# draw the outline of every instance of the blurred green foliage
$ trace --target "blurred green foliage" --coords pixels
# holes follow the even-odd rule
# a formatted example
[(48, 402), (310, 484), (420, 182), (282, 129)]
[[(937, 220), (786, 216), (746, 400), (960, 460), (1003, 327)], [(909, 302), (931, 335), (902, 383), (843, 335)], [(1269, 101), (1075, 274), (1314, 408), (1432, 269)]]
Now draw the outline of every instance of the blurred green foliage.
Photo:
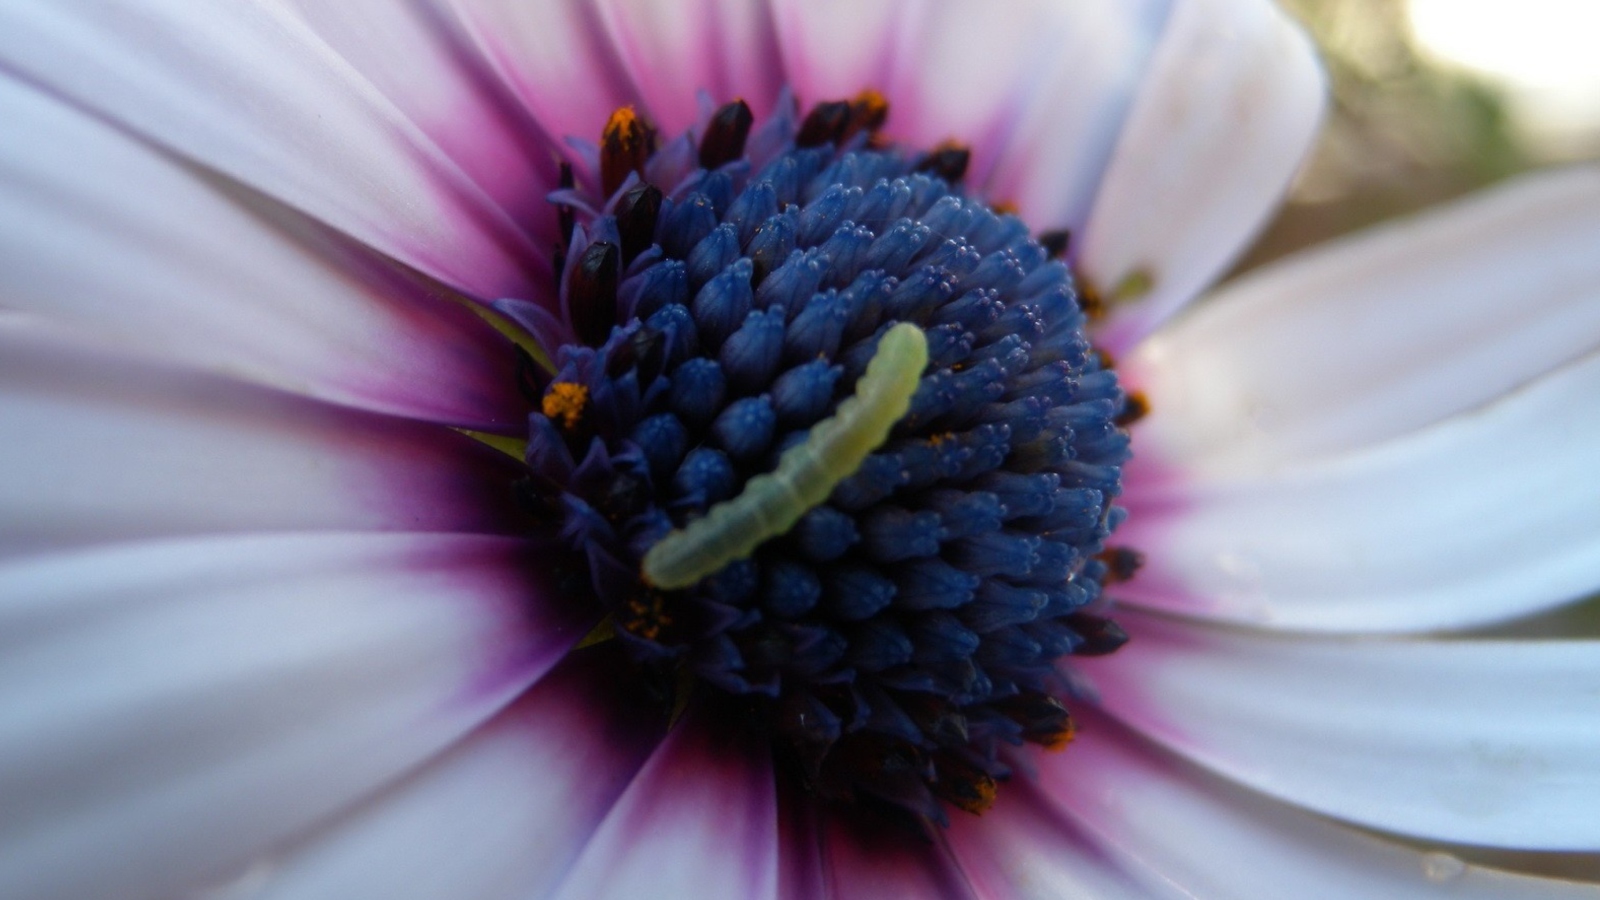
[(1540, 164), (1539, 154), (1514, 127), (1506, 98), (1494, 83), (1433, 60), (1417, 47), (1408, 29), (1403, 0), (1280, 0), (1307, 28), (1319, 46), (1329, 77), (1330, 100), (1324, 131), (1285, 207), (1237, 268), (1242, 270), (1348, 231), (1457, 197)]

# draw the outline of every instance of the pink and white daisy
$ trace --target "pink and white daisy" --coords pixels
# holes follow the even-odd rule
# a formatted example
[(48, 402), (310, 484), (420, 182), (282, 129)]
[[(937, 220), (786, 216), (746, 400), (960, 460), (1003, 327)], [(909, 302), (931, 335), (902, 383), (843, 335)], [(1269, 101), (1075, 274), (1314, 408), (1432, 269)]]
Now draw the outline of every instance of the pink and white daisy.
[[(1256, 272), (1171, 320), (1225, 271), (1284, 190), (1317, 127), (1323, 82), (1304, 36), (1266, 0), (966, 3), (503, 0), (320, 3), (57, 0), (0, 5), (0, 897), (32, 898), (1137, 897), (1589, 896), (1595, 885), (1501, 867), (1600, 880), (1600, 641), (1495, 638), (1484, 627), (1556, 609), (1600, 588), (1600, 411), (1600, 173), (1548, 173)], [(488, 444), (529, 438), (528, 369), (487, 308), (573, 341), (575, 280), (617, 208), (582, 210), (571, 241), (551, 205), (604, 204), (611, 189), (592, 142), (630, 104), (669, 138), (713, 129), (701, 97), (746, 101), (757, 122), (784, 122), (787, 90), (811, 104), (874, 90), (888, 100), (890, 118), (873, 142), (920, 150), (959, 141), (968, 196), (1011, 207), (1036, 235), (1071, 231), (1071, 265), (1111, 306), (1092, 334), (1147, 403), (1117, 500), (1131, 515), (1111, 541), (1144, 554), (1138, 577), (1109, 589), (1131, 642), (1111, 654), (1059, 663), (1079, 732), (1067, 750), (1006, 749), (1008, 780), (990, 809), (915, 833), (809, 792), (767, 742), (700, 691), (668, 720), (615, 644), (577, 648), (602, 617), (569, 573), (599, 564), (528, 540), (549, 510), (517, 502), (531, 467)], [(545, 423), (584, 407), (543, 404)]]

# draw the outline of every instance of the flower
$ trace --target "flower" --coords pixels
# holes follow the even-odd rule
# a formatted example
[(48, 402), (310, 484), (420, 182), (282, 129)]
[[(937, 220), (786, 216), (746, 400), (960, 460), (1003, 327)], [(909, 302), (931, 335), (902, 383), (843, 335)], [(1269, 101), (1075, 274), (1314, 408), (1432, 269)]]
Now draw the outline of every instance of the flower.
[[(1315, 127), (1320, 80), (1302, 36), (1268, 4), (1251, 0), (925, 7), (895, 0), (851, 4), (429, 1), (404, 4), (66, 3), (0, 11), (0, 215), (4, 466), (0, 468), (0, 893), (21, 897), (308, 896), (866, 896), (1419, 895), (1435, 888), (1543, 897), (1583, 887), (1483, 866), (1467, 847), (1542, 852), (1535, 865), (1582, 865), (1596, 850), (1596, 642), (1494, 638), (1469, 629), (1558, 607), (1600, 585), (1592, 397), (1600, 370), (1592, 236), (1600, 226), (1600, 177), (1560, 172), (1261, 271), (1168, 325), (1161, 324), (1223, 271), (1286, 184)], [(1064, 753), (1031, 753), (991, 808), (916, 840), (774, 777), (773, 751), (692, 702), (663, 738), (660, 706), (611, 655), (573, 651), (595, 624), (561, 599), (564, 554), (530, 554), (514, 485), (528, 469), (470, 436), (517, 434), (528, 414), (511, 344), (469, 309), (507, 298), (553, 303), (561, 225), (546, 200), (570, 162), (583, 189), (602, 168), (585, 147), (617, 109), (636, 103), (668, 137), (699, 123), (699, 90), (772, 117), (784, 85), (812, 101), (881, 89), (892, 110), (884, 135), (912, 147), (967, 143), (966, 182), (1040, 231), (1071, 227), (1074, 264), (1113, 304), (1096, 336), (1148, 402), (1121, 498), (1132, 516), (1114, 540), (1144, 552), (1144, 571), (1115, 590), (1131, 644), (1097, 660), (1073, 661), (1083, 732)]]

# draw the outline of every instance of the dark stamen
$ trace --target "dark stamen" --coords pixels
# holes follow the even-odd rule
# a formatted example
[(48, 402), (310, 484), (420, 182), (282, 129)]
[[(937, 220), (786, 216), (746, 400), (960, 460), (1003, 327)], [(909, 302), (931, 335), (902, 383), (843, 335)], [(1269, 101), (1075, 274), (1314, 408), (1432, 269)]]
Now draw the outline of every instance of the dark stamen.
[(869, 89), (861, 92), (851, 102), (851, 122), (844, 138), (846, 139), (861, 131), (875, 132), (883, 127), (887, 120), (889, 109), (888, 101), (879, 92)]
[(714, 169), (743, 156), (746, 140), (753, 122), (753, 115), (748, 105), (741, 99), (724, 105), (713, 114), (699, 145), (699, 164), (703, 169)]
[(1081, 273), (1075, 270), (1076, 284), (1080, 307), (1091, 322), (1103, 320), (1108, 311), (1107, 305), (1103, 297), (1094, 283)]
[(573, 327), (580, 342), (597, 347), (604, 343), (616, 321), (619, 256), (617, 245), (607, 242), (597, 242), (588, 246), (574, 267), (568, 282), (568, 301)]
[(1066, 229), (1044, 231), (1037, 239), (1042, 248), (1053, 258), (1059, 259), (1064, 258), (1070, 246), (1071, 240), (1071, 232)]
[(1108, 573), (1105, 584), (1124, 582), (1130, 580), (1142, 565), (1144, 560), (1143, 554), (1133, 549), (1125, 547), (1110, 547), (1100, 555), (1100, 559), (1107, 565)]
[(663, 194), (656, 186), (646, 183), (642, 183), (630, 189), (621, 196), (615, 208), (615, 216), (621, 239), (622, 263), (625, 267), (653, 244), (657, 221), (662, 203)]
[(970, 161), (970, 150), (962, 145), (951, 143), (945, 143), (936, 147), (915, 166), (915, 171), (933, 174), (951, 184), (956, 184), (963, 178)]
[(942, 754), (936, 759), (937, 780), (930, 785), (941, 798), (965, 811), (977, 815), (986, 811), (994, 804), (997, 788), (996, 780), (990, 775), (947, 754)]
[(1109, 654), (1128, 642), (1128, 636), (1122, 628), (1111, 620), (1084, 613), (1077, 613), (1065, 617), (1066, 624), (1084, 639), (1084, 644), (1073, 651), (1076, 656), (1099, 656)]
[(849, 101), (833, 101), (817, 104), (806, 117), (795, 139), (797, 147), (810, 147), (839, 142), (843, 137), (852, 117), (852, 109)]
[(1022, 728), (1023, 737), (1053, 750), (1060, 749), (1070, 742), (1075, 733), (1075, 727), (1068, 711), (1059, 700), (1048, 695), (1034, 692), (1027, 692), (999, 701), (996, 705), (999, 710)]
[[(556, 208), (558, 220), (558, 225), (562, 246), (569, 245), (574, 230), (576, 219), (576, 211), (571, 205), (563, 204), (558, 204)], [(563, 161), (560, 165), (559, 186), (563, 189), (572, 189), (575, 185), (575, 177), (571, 164)]]
[(1130, 391), (1126, 396), (1123, 409), (1113, 420), (1117, 426), (1126, 428), (1140, 420), (1148, 414), (1150, 407), (1148, 400), (1142, 392)]
[(630, 172), (642, 172), (645, 163), (654, 149), (655, 135), (653, 128), (630, 106), (625, 106), (612, 113), (604, 129), (600, 149), (601, 184), (603, 196), (609, 197), (619, 188)]

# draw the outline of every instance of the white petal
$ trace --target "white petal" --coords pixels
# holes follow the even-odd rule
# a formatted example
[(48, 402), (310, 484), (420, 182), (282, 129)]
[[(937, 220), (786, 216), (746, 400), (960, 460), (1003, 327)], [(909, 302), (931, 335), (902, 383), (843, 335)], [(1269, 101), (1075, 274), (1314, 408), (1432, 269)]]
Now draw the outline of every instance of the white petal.
[[(822, 101), (848, 98), (865, 89), (875, 89), (895, 100), (901, 99), (891, 92), (902, 83), (897, 71), (905, 64), (922, 29), (921, 7), (905, 0), (769, 0), (789, 83), (803, 107)], [(891, 118), (897, 125), (912, 112), (891, 108)]]
[(1163, 23), (1164, 7), (1158, 2), (1013, 3), (999, 16), (992, 6), (979, 3), (916, 4), (899, 0), (778, 0), (773, 9), (789, 79), (804, 103), (849, 97), (868, 87), (882, 91), (891, 102), (887, 133), (913, 147), (927, 147), (949, 139), (971, 147), (968, 179), (995, 200), (1015, 203), (1024, 218), (1037, 228), (1079, 227)]
[(1181, 624), (1124, 611), (1120, 618), (1134, 639), (1114, 655), (1080, 664), (1101, 694), (1104, 709), (1184, 755), (1253, 788), (1324, 813), (1387, 831), (1447, 841), (1518, 849), (1600, 851), (1600, 757), (1593, 752), (1600, 736), (1600, 641), (1447, 641), (1299, 638)]
[(508, 343), (474, 315), (443, 299), (438, 288), (294, 213), (195, 168), (18, 81), (0, 78), (0, 115), (8, 124), (7, 139), (0, 141), (0, 245), (5, 248), (0, 284), (8, 308), (37, 313), (83, 334), (133, 346), (153, 355), (344, 403), (452, 422), (503, 426), (516, 421), (523, 405), (514, 392)]
[(770, 750), (765, 742), (739, 733), (703, 710), (691, 710), (663, 741), (605, 819), (554, 895), (561, 900), (647, 897), (693, 897), (699, 900), (758, 900), (777, 896), (777, 813)]
[[(1018, 214), (1038, 231), (1066, 228), (1075, 233), (1082, 231), (1098, 187), (1170, 12), (1169, 5), (1155, 0), (1107, 0), (1103, 2), (1049, 5), (1059, 31), (1023, 32), (1045, 39), (1049, 49), (1031, 62), (1009, 138), (988, 174), (984, 192), (991, 200), (1015, 204)], [(990, 16), (990, 20), (1018, 25), (1016, 18)], [(996, 54), (1009, 55), (1002, 44)], [(1029, 40), (1019, 35), (1019, 45)]]
[(767, 113), (784, 80), (771, 19), (764, 3), (722, 0), (600, 0), (598, 4), (616, 53), (655, 125), (667, 136), (674, 136), (694, 124), (698, 114), (697, 93), (706, 91), (718, 103), (744, 98), (758, 116)]
[(0, 13), (0, 60), (9, 70), (176, 155), (286, 203), (371, 246), (478, 297), (531, 296), (548, 283), (540, 253), (511, 218), (394, 105), (287, 10), (257, 2), (196, 4), (182, 0), (146, 0), (110, 5), (89, 0), (64, 0), (48, 4), (8, 4)]
[[(1100, 717), (1087, 718), (1077, 740), (1061, 755), (1035, 755), (1040, 771), (1038, 786), (1021, 783), (1003, 790), (995, 808), (978, 821), (958, 820), (951, 837), (958, 850), (970, 848), (962, 860), (991, 867), (1017, 888), (999, 887), (988, 896), (996, 898), (1155, 897), (1206, 897), (1271, 900), (1287, 896), (1342, 900), (1437, 897), (1538, 898), (1594, 896), (1594, 887), (1548, 879), (1517, 876), (1469, 864), (1442, 852), (1425, 852), (1385, 841), (1252, 793), (1155, 750)], [(1078, 881), (1107, 868), (1123, 870), (1134, 885), (1097, 885), (1084, 891)]]
[(162, 542), (54, 557), (0, 566), (0, 729), (0, 793), (8, 799), (0, 825), (0, 894), (16, 897), (163, 897), (200, 880), (223, 875), (418, 764), (488, 717), (554, 663), (584, 628), (547, 610), (521, 541), (481, 536), (319, 534)]
[(383, 0), (347, 0), (337, 3), (291, 0), (296, 11), (329, 46), (394, 104), (514, 219), (535, 233), (540, 246), (552, 246), (558, 239), (554, 209), (544, 198), (558, 183), (551, 143), (466, 39), (449, 21), (424, 3)]
[(0, 556), (62, 549), (102, 541), (227, 532), (309, 530), (505, 531), (514, 526), (512, 487), (519, 468), (509, 457), (445, 428), (323, 404), (232, 381), (87, 351), (79, 341), (54, 338), (0, 313), (0, 432), (8, 436), (0, 445)]
[(298, 900), (302, 898), (383, 898), (387, 900), (438, 900), (445, 897), (502, 900), (543, 897), (556, 885), (647, 756), (658, 736), (649, 724), (659, 719), (612, 687), (598, 662), (616, 668), (618, 660), (610, 656), (559, 666), (517, 702), (448, 752), (330, 829), (272, 865), (266, 885), (251, 900)]
[(1483, 404), (1600, 346), (1600, 169), (1580, 168), (1536, 175), (1414, 219), (1394, 223), (1266, 267), (1231, 285), (1141, 345), (1122, 367), (1151, 400), (1152, 412), (1139, 425), (1140, 450), (1189, 469), (1242, 471), (1379, 442)]
[(1313, 139), (1323, 105), (1323, 80), (1308, 39), (1271, 0), (1197, 0), (1176, 5), (1103, 179), (1084, 230), (1080, 259), (1084, 273), (1115, 302), (1118, 291), (1144, 280), (1145, 289), (1116, 308), (1100, 335), (1113, 353), (1121, 353), (1220, 275), (1268, 217)]
[(638, 101), (628, 74), (612, 45), (598, 9), (590, 0), (433, 0), (434, 4), (449, 11), (490, 64), (557, 145), (555, 149), (564, 153), (568, 137), (597, 142), (612, 110)]
[(1118, 597), (1163, 609), (1292, 629), (1375, 631), (1454, 628), (1522, 615), (1585, 596), (1600, 585), (1600, 480), (1593, 474), (1600, 437), (1600, 362), (1599, 352), (1487, 407), (1367, 450), (1240, 478), (1179, 475), (1166, 485), (1129, 492), (1130, 519), (1117, 538), (1145, 551), (1147, 565), (1132, 582), (1118, 587)]

